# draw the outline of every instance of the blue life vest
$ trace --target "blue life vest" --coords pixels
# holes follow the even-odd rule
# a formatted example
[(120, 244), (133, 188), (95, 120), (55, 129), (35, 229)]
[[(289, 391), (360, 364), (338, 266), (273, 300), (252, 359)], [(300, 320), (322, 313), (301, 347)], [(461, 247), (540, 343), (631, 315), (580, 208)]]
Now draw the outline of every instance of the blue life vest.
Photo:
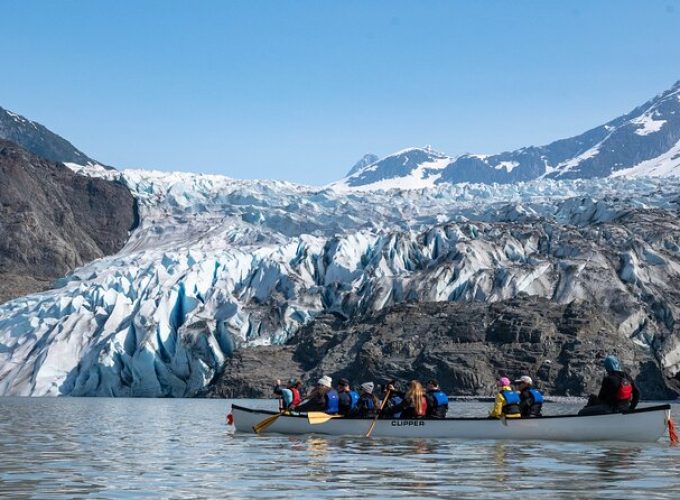
[(502, 391), (502, 393), (505, 399), (507, 405), (515, 404), (519, 404), (520, 402), (520, 397), (518, 393), (514, 391), (509, 391), (505, 390), (507, 391)]
[(542, 393), (536, 389), (532, 388), (528, 390), (531, 394), (534, 400), (534, 404), (541, 404), (545, 401), (544, 400)]
[(431, 394), (437, 406), (448, 406), (448, 397), (444, 392), (440, 390), (435, 390), (437, 391), (432, 391)]
[(334, 389), (330, 389), (326, 394), (326, 413), (331, 414), (337, 414), (339, 411), (339, 400), (337, 391)]
[(359, 395), (356, 391), (352, 390), (349, 393), (351, 399), (350, 408), (352, 410), (356, 409), (359, 399)]
[(365, 409), (370, 410), (368, 411), (374, 410), (375, 406), (373, 398), (369, 396), (370, 397), (362, 398)]
[[(397, 406), (403, 402), (403, 399), (397, 395), (393, 395), (395, 396), (390, 397), (389, 401), (391, 406)], [(393, 418), (400, 418), (401, 416), (401, 412), (397, 412), (392, 415)]]

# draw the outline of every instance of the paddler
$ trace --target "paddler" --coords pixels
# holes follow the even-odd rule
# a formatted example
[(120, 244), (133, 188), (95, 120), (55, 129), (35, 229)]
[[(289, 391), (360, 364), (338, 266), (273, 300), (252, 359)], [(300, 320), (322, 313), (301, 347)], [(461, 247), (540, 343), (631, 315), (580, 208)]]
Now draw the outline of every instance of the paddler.
[(301, 400), (301, 396), (298, 388), (297, 387), (299, 382), (296, 377), (291, 377), (285, 387), (282, 385), (281, 380), (276, 380), (276, 385), (274, 388), (274, 393), (280, 396), (280, 410), (291, 409), (300, 404)]
[(339, 403), (339, 413), (347, 417), (356, 415), (358, 411), (359, 394), (351, 388), (349, 380), (345, 378), (341, 378), (338, 383), (337, 388)]
[(339, 413), (339, 405), (338, 392), (332, 388), (332, 381), (331, 377), (324, 375), (317, 381), (317, 385), (310, 393), (308, 397), (309, 401), (296, 407), (296, 411), (300, 412), (321, 411), (333, 415)]
[(507, 377), (500, 377), (496, 383), (498, 390), (492, 410), (489, 415), (489, 418), (519, 418), (521, 417), (519, 405), (520, 403), (520, 398), (518, 393), (512, 390), (510, 386), (511, 382)]
[(520, 411), (522, 418), (538, 417), (542, 417), (543, 394), (533, 386), (533, 381), (531, 377), (525, 375), (514, 381), (515, 386), (519, 392), (520, 398)]
[(586, 407), (579, 411), (578, 415), (594, 415), (620, 412), (635, 409), (640, 399), (641, 393), (632, 378), (624, 371), (621, 363), (617, 357), (612, 355), (605, 356), (603, 364), (606, 373), (603, 379), (600, 391), (597, 396), (593, 395), (590, 396)]
[(426, 387), (427, 409), (427, 416), (431, 418), (445, 418), (448, 411), (448, 396), (440, 389), (438, 381), (435, 379), (430, 379), (427, 383)]
[(358, 404), (358, 417), (365, 418), (374, 417), (380, 405), (380, 403), (373, 393), (374, 391), (374, 382), (366, 382), (361, 384), (360, 389), (360, 396)]

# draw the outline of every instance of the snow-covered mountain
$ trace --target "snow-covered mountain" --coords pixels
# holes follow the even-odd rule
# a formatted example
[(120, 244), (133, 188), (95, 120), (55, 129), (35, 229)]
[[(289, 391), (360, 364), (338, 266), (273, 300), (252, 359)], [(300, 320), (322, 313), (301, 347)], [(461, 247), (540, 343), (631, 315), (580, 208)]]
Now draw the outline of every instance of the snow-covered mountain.
[[(440, 186), (426, 190), (345, 194), (281, 182), (239, 181), (218, 176), (137, 171), (118, 171), (71, 166), (84, 174), (122, 181), (139, 200), (141, 222), (122, 251), (75, 270), (50, 291), (20, 298), (0, 306), (0, 394), (36, 395), (189, 396), (207, 384), (236, 347), (281, 342), (320, 313), (333, 312), (347, 318), (405, 301), (498, 301), (522, 294), (537, 295), (561, 303), (587, 299), (614, 309), (619, 329), (646, 349), (654, 348), (669, 374), (680, 372), (680, 356), (672, 321), (680, 314), (677, 286), (680, 281), (680, 229), (676, 227), (680, 180), (618, 179), (556, 181), (548, 179), (525, 184)], [(633, 210), (657, 214), (647, 229), (618, 222)]]
[(18, 114), (4, 109), (0, 106), (0, 139), (4, 139), (15, 143), (32, 153), (40, 157), (56, 162), (70, 162), (85, 165), (98, 163), (79, 150), (68, 141), (36, 122), (30, 120)]
[(393, 154), (359, 168), (355, 166), (344, 179), (330, 185), (336, 189), (360, 189), (419, 188), (448, 183), (511, 183), (541, 178), (568, 179), (616, 176), (680, 176), (680, 80), (670, 89), (625, 115), (575, 137), (557, 141), (542, 147), (529, 147), (494, 155), (464, 155), (454, 158), (435, 152), (430, 148), (410, 148)]

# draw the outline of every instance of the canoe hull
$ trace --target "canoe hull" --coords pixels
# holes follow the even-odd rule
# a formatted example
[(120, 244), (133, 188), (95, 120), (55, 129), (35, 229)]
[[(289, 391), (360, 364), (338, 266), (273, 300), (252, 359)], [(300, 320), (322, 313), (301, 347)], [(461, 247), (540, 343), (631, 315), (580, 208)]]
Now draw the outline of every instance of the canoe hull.
[[(629, 413), (592, 416), (559, 416), (530, 419), (518, 419), (498, 420), (467, 418), (427, 419), (379, 419), (372, 433), (373, 437), (477, 439), (515, 440), (592, 441), (656, 442), (666, 431), (667, 420), (670, 416), (670, 405), (664, 405), (642, 409)], [(354, 419), (334, 418), (323, 424), (310, 425), (305, 416), (281, 416), (264, 432), (268, 433), (289, 434), (315, 434), (345, 436), (364, 436), (371, 425), (371, 419)], [(253, 426), (275, 412), (250, 409), (234, 405), (231, 410), (237, 432), (253, 433)]]

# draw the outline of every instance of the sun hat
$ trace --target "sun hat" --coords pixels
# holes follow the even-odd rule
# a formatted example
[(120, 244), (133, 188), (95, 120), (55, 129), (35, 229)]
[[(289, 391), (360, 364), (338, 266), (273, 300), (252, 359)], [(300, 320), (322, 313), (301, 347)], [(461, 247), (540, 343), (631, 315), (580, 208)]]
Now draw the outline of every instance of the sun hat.
[(510, 384), (510, 380), (506, 377), (502, 377), (497, 380), (497, 384), (499, 387), (503, 387), (511, 385)]
[(326, 387), (330, 388), (332, 385), (332, 381), (331, 377), (324, 375), (317, 381), (317, 385), (325, 386)]
[(518, 379), (513, 382), (517, 384), (521, 383), (525, 383), (529, 385), (533, 385), (533, 381), (532, 381), (531, 377), (524, 375), (526, 376), (522, 376)]
[(369, 394), (372, 394), (374, 389), (374, 383), (372, 382), (366, 382), (362, 384), (361, 385), (361, 389), (362, 389)]

